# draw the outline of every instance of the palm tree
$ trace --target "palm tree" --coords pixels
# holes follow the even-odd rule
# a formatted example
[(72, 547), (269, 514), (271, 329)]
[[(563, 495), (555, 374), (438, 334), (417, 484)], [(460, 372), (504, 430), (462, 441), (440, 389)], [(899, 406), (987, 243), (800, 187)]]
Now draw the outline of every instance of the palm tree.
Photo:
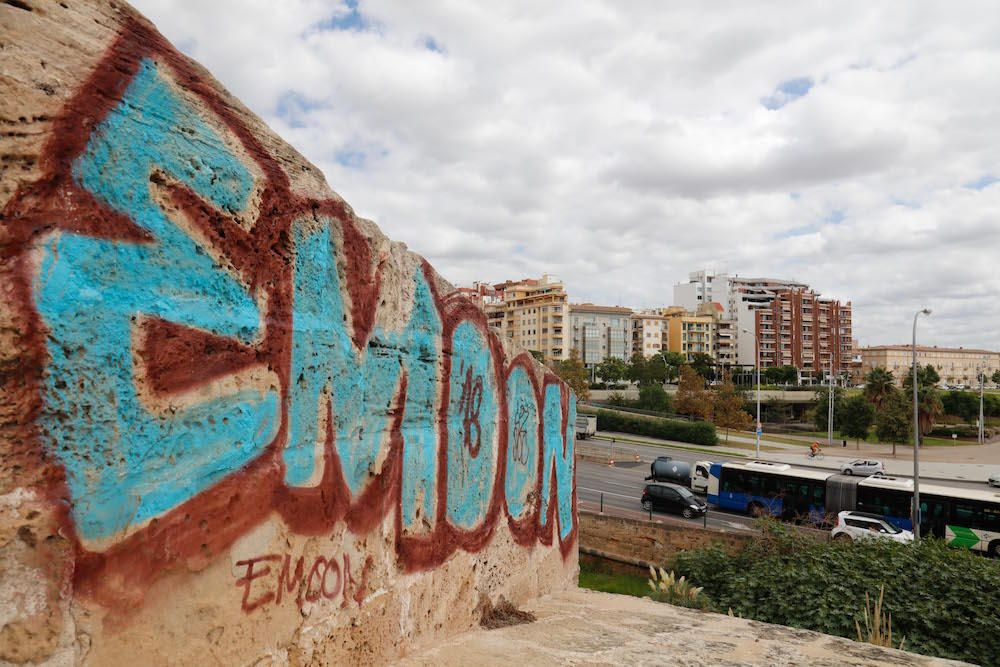
[(886, 399), (892, 392), (895, 386), (895, 380), (892, 372), (883, 367), (876, 367), (869, 372), (865, 379), (865, 397), (874, 405), (876, 409), (880, 409)]
[(940, 419), (944, 412), (943, 404), (940, 398), (940, 393), (932, 386), (926, 386), (918, 389), (918, 413), (919, 427), (921, 435), (925, 435), (929, 433), (933, 427), (936, 421)]

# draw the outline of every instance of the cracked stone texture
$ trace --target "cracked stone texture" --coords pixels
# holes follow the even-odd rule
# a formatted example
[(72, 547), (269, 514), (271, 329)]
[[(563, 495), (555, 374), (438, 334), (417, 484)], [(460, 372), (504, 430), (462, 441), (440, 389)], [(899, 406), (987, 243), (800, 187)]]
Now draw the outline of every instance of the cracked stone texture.
[(522, 664), (537, 666), (554, 665), (608, 666), (617, 665), (673, 665), (679, 667), (728, 667), (761, 665), (769, 667), (914, 666), (961, 665), (966, 663), (938, 659), (813, 632), (722, 615), (686, 609), (641, 598), (576, 589), (544, 597), (523, 607), (537, 616), (536, 622), (492, 630), (476, 630), (406, 656), (399, 664), (408, 667), (462, 665), (509, 665), (513, 659)]

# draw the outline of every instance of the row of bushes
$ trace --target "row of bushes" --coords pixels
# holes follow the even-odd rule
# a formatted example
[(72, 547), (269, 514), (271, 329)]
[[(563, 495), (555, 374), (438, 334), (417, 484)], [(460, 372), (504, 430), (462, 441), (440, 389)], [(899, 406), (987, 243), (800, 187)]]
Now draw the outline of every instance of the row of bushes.
[(999, 564), (965, 550), (948, 547), (943, 540), (926, 539), (912, 545), (886, 540), (869, 540), (856, 542), (822, 541), (793, 533), (779, 523), (767, 521), (761, 539), (753, 541), (735, 557), (718, 546), (680, 553), (671, 565), (678, 575), (683, 575), (702, 588), (713, 609), (763, 621), (856, 639), (856, 621), (862, 621), (866, 591), (875, 600), (884, 585), (884, 611), (891, 614), (893, 638), (905, 638), (905, 650), (986, 665), (1000, 665), (1000, 605), (996, 604), (1000, 583)]
[(718, 441), (714, 424), (706, 422), (692, 422), (628, 414), (607, 410), (598, 409), (593, 411), (598, 416), (598, 429), (606, 430), (703, 445), (717, 445)]

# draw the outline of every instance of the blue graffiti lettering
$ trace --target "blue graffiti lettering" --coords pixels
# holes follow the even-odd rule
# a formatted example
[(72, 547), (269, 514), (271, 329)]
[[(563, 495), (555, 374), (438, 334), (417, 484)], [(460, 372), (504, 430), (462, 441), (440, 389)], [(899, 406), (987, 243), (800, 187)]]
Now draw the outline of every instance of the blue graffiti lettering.
[(561, 385), (550, 384), (545, 387), (544, 400), (543, 434), (544, 439), (540, 522), (544, 525), (547, 518), (551, 492), (551, 480), (554, 468), (556, 480), (556, 513), (558, 517), (560, 538), (565, 539), (573, 530), (573, 481), (575, 462), (575, 434), (576, 404), (575, 397), (570, 393), (569, 400), (568, 417), (566, 431), (562, 429)]
[(47, 441), (64, 464), (73, 500), (72, 512), (82, 540), (102, 540), (176, 507), (260, 454), (277, 431), (279, 401), (272, 389), (231, 390), (225, 395), (154, 413), (140, 401), (130, 336), (140, 316), (157, 317), (252, 343), (261, 333), (261, 310), (242, 284), (222, 268), (158, 206), (150, 190), (150, 179), (157, 171), (189, 187), (220, 210), (239, 211), (247, 204), (253, 184), (252, 175), (148, 61), (144, 61), (121, 102), (93, 132), (86, 149), (73, 164), (73, 179), (113, 209), (126, 214), (155, 238), (153, 243), (124, 243), (63, 233), (44, 240), (34, 297), (49, 334), (47, 344), (50, 361), (44, 380), (45, 405), (40, 419)]

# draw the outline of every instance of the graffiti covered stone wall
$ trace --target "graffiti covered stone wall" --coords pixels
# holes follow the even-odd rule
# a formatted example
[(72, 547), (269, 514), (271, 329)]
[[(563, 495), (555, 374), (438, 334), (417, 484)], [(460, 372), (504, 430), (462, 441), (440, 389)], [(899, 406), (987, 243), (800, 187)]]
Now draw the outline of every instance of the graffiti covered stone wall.
[(65, 3), (21, 0), (0, 5), (4, 75), (0, 80), (0, 210), (0, 660), (116, 663), (141, 653), (149, 663), (335, 662), (383, 660), (476, 623), (479, 606), (502, 596), (518, 603), (575, 581), (577, 526), (573, 434), (576, 401), (565, 385), (526, 355), (507, 351), (477, 308), (453, 291), (425, 261), (385, 237), (328, 188), (320, 174), (127, 6), (112, 0)]

